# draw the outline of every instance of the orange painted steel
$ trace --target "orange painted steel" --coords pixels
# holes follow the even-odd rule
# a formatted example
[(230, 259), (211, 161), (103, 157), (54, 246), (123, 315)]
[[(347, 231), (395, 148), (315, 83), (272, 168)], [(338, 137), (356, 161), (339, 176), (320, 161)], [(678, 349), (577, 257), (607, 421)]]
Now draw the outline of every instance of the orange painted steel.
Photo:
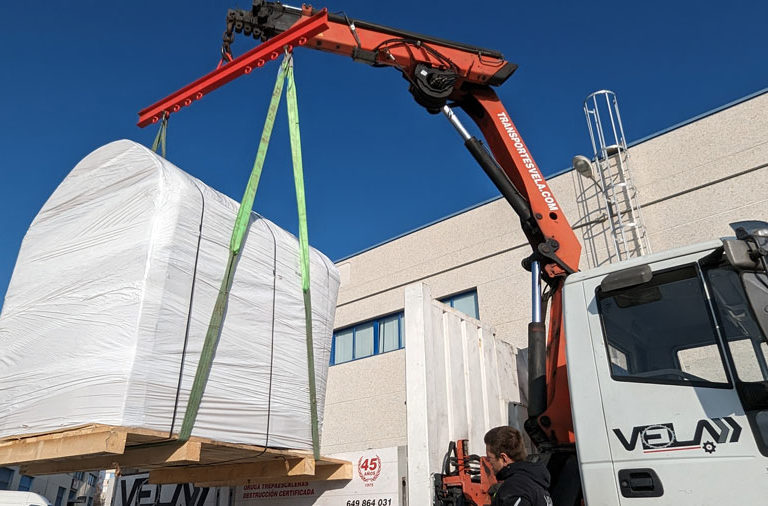
[(139, 123), (141, 127), (159, 121), (164, 113), (174, 113), (216, 88), (276, 58), (285, 50), (301, 46), (346, 56), (380, 66), (390, 66), (401, 70), (412, 83), (418, 65), (453, 71), (456, 75), (456, 83), (448, 98), (465, 110), (481, 130), (495, 159), (507, 177), (529, 206), (535, 226), (525, 232), (534, 252), (540, 260), (548, 281), (553, 287), (547, 357), (547, 409), (539, 418), (539, 424), (553, 442), (559, 444), (574, 443), (567, 378), (562, 306), (562, 287), (565, 276), (578, 270), (581, 246), (553, 193), (504, 106), (491, 87), (502, 83), (516, 67), (498, 54), (445, 41), (430, 40), (422, 43), (409, 34), (386, 28), (356, 27), (359, 45), (349, 24), (328, 19), (327, 10), (313, 11), (306, 6), (292, 26), (248, 52), (166, 98), (141, 111)]
[(145, 127), (162, 119), (163, 113), (172, 114), (200, 99), (208, 93), (240, 76), (248, 74), (255, 68), (259, 68), (269, 61), (277, 59), (286, 49), (290, 50), (297, 46), (305, 45), (311, 37), (328, 28), (327, 10), (323, 10), (313, 16), (301, 20), (293, 26), (291, 30), (278, 35), (253, 49), (227, 63), (174, 93), (139, 112), (138, 127)]
[[(559, 445), (575, 443), (575, 437), (572, 418), (567, 372), (566, 353), (566, 339), (564, 329), (562, 300), (563, 284), (562, 280), (554, 290), (550, 307), (550, 320), (547, 350), (547, 366), (546, 370), (548, 406), (539, 418), (539, 425), (549, 436), (552, 442)], [(542, 423), (545, 419), (547, 423)]]
[[(554, 277), (564, 274), (564, 267), (571, 272), (578, 271), (581, 249), (581, 245), (555, 197), (505, 108), (492, 88), (486, 87), (475, 90), (472, 95), (480, 107), (473, 107), (471, 103), (464, 107), (466, 111), (480, 128), (496, 160), (512, 183), (528, 202), (535, 220), (543, 236), (540, 240), (553, 239), (559, 247), (550, 257), (559, 259), (559, 263), (544, 263), (543, 266), (549, 276)], [(532, 244), (535, 252), (539, 244)]]
[[(395, 42), (398, 38), (388, 33), (383, 33), (357, 26), (356, 31), (361, 43), (359, 48), (369, 51), (375, 51), (376, 64), (403, 68), (406, 72), (418, 63), (424, 63), (436, 68), (450, 68), (445, 60), (452, 62), (459, 75), (456, 88), (460, 87), (462, 81), (484, 85), (509, 63), (504, 59), (475, 53), (439, 44), (434, 42), (424, 43), (420, 48), (413, 45)], [(359, 47), (348, 25), (330, 21), (328, 29), (312, 38), (307, 47), (349, 57)], [(445, 58), (440, 58), (428, 50), (425, 45), (434, 50)]]

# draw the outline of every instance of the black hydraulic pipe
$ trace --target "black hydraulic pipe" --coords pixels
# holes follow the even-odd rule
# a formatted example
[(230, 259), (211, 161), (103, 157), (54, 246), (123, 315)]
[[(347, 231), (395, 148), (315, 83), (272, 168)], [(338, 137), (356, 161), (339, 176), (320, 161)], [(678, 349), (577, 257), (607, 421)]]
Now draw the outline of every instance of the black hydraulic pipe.
[(522, 195), (517, 190), (496, 161), (491, 155), (478, 138), (473, 136), (465, 141), (465, 145), (469, 151), (484, 171), (514, 210), (524, 224), (530, 223), (532, 216), (528, 203)]
[(528, 326), (528, 417), (533, 418), (540, 416), (547, 408), (546, 373), (546, 330), (544, 322), (531, 322)]
[[(529, 419), (534, 419), (541, 415), (547, 408), (546, 363), (546, 328), (544, 322), (529, 322), (528, 331), (528, 411)], [(465, 145), (518, 215), (524, 228), (530, 224), (532, 218), (530, 209), (526, 201), (508, 179), (499, 165), (476, 137), (471, 137), (465, 141)]]
[(541, 241), (541, 233), (533, 217), (528, 202), (512, 183), (498, 163), (484, 146), (480, 140), (469, 134), (448, 105), (443, 107), (443, 112), (464, 140), (464, 144), (519, 217), (524, 233), (535, 250), (530, 260), (530, 269), (534, 277), (533, 321), (528, 325), (528, 361), (529, 365), (528, 392), (528, 419), (525, 423), (526, 430), (536, 446), (545, 445), (548, 440), (547, 436), (539, 425), (538, 417), (547, 409), (546, 360), (546, 328), (542, 321), (540, 293), (540, 263), (534, 259), (539, 252), (534, 245)]
[(464, 127), (459, 119), (449, 106), (444, 105), (442, 111), (463, 139), (466, 147), (519, 217), (525, 234), (533, 245), (531, 238), (537, 228), (532, 220), (532, 214), (527, 201), (509, 179), (499, 164), (477, 137), (471, 135)]

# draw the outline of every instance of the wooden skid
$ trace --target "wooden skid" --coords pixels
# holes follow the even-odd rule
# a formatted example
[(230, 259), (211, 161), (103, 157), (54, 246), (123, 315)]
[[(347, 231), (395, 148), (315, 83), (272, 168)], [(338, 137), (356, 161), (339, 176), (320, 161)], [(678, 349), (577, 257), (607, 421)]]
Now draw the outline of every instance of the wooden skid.
[(58, 432), (0, 439), (0, 466), (21, 465), (23, 473), (31, 475), (63, 473), (116, 468), (150, 472), (150, 483), (215, 483), (222, 486), (243, 483), (254, 483), (299, 477), (306, 480), (322, 480), (351, 479), (352, 469), (349, 463), (332, 459), (314, 460), (310, 452), (274, 449), (251, 445), (228, 443), (194, 437), (183, 443), (167, 437), (167, 433), (145, 429), (95, 424)]
[[(315, 470), (314, 475), (289, 475), (276, 473), (272, 474), (252, 474), (251, 470), (244, 467), (236, 471), (232, 470), (226, 479), (215, 479), (223, 477), (217, 471), (217, 466), (209, 468), (211, 472), (205, 478), (198, 480), (193, 480), (194, 485), (201, 487), (235, 486), (262, 483), (278, 483), (291, 482), (300, 479), (306, 481), (332, 481), (337, 480), (350, 481), (353, 476), (353, 467), (350, 462), (340, 461), (332, 461), (327, 459), (314, 462)], [(152, 479), (162, 479), (166, 477), (159, 474), (165, 470), (150, 471), (149, 483), (157, 483)]]
[(6, 439), (0, 442), (0, 465), (17, 465), (32, 462), (66, 458), (76, 458), (82, 455), (95, 456), (93, 455), (105, 456), (122, 454), (125, 450), (127, 439), (127, 432), (99, 425), (87, 428), (81, 428), (66, 432), (61, 432), (16, 439)]

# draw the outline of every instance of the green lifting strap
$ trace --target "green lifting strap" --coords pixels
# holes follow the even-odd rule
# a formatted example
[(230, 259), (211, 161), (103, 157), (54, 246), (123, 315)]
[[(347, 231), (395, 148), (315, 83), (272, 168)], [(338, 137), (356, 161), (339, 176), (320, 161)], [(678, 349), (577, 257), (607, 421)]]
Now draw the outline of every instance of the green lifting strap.
[(168, 121), (168, 113), (164, 112), (163, 118), (159, 129), (154, 140), (153, 144), (151, 149), (156, 153), (158, 152), (158, 147), (161, 147), (161, 156), (166, 159), (166, 136)]
[(293, 59), (288, 56), (288, 69), (287, 76), (288, 84), (286, 92), (292, 160), (297, 201), (299, 222), (299, 238), (301, 257), (300, 261), (305, 312), (306, 340), (311, 424), (314, 458), (319, 460), (319, 436), (313, 347), (309, 252), (302, 158), (298, 111), (296, 92), (293, 70)]
[(279, 70), (265, 122), (261, 139), (257, 154), (236, 219), (233, 229), (228, 260), (221, 286), (216, 301), (204, 342), (179, 435), (179, 440), (183, 442), (189, 439), (198, 413), (206, 383), (209, 376), (226, 306), (238, 255), (250, 220), (250, 215), (278, 107), (283, 86), (286, 63), (284, 63)]
[(250, 219), (253, 204), (264, 162), (286, 75), (288, 82), (287, 96), (290, 138), (299, 216), (299, 237), (301, 257), (300, 263), (302, 279), (302, 289), (304, 297), (310, 403), (310, 413), (312, 428), (313, 450), (315, 459), (319, 459), (319, 438), (313, 352), (309, 266), (309, 250), (307, 233), (306, 214), (298, 114), (292, 58), (288, 53), (280, 67), (270, 103), (254, 165), (237, 215), (230, 243), (230, 253), (225, 273), (210, 322), (179, 436), (181, 442), (189, 439), (201, 403), (203, 392), (209, 376), (215, 350), (220, 335), (222, 322), (235, 269), (237, 256), (240, 252)]

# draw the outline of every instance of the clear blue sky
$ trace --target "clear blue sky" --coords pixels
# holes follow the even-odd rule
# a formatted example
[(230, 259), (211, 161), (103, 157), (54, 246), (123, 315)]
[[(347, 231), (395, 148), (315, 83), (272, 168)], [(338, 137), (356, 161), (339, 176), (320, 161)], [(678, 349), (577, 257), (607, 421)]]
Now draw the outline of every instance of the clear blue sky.
[[(425, 2), (417, 1), (361, 2), (334, 0), (326, 6), (331, 12), (344, 11), (351, 17), (498, 50), (521, 67), (498, 91), (545, 175), (568, 168), (572, 155), (591, 152), (581, 103), (587, 94), (603, 87), (617, 91), (628, 139), (637, 139), (768, 86), (767, 39), (768, 1), (522, 2)], [(3, 126), (0, 138), (0, 298), (4, 297), (23, 235), (39, 209), (72, 167), (91, 150), (122, 137), (149, 145), (157, 130), (136, 128), (137, 111), (203, 75), (216, 66), (227, 7), (249, 8), (248, 0), (134, 1), (126, 2), (3, 2), (0, 6), (0, 100)], [(300, 49), (295, 58), (307, 188), (310, 242), (335, 260), (497, 195), (495, 189), (471, 158), (443, 116), (431, 116), (413, 102), (406, 83), (394, 69), (370, 68), (341, 57)], [(168, 159), (210, 186), (239, 200), (252, 163), (277, 67), (273, 64), (235, 81), (171, 118), (168, 136)], [(280, 111), (255, 209), (287, 230), (296, 231), (296, 212), (284, 109)], [(234, 52), (240, 54), (255, 44), (243, 37), (236, 40)]]

